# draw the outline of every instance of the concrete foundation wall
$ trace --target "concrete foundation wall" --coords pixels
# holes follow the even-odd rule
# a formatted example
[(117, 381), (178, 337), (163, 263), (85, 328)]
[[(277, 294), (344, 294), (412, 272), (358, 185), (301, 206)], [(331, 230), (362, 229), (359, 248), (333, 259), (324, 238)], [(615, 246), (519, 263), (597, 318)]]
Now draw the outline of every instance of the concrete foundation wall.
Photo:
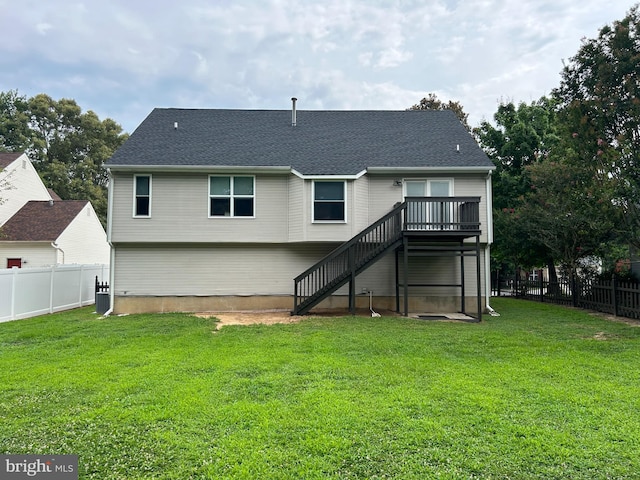
[[(273, 310), (293, 310), (293, 297), (288, 295), (276, 296), (266, 296), (116, 296), (114, 300), (114, 314), (133, 313), (199, 312), (248, 311)], [(461, 308), (459, 297), (417, 296), (409, 296), (409, 313), (450, 313), (459, 312)], [(342, 295), (335, 295), (326, 299), (312, 310), (341, 309), (348, 308), (348, 296)], [(396, 297), (373, 297), (372, 304), (374, 310), (388, 310), (395, 311), (396, 305)], [(465, 302), (466, 313), (475, 316), (477, 311), (477, 297), (466, 297)], [(369, 297), (365, 295), (356, 295), (356, 308), (369, 308)], [(404, 303), (401, 296), (399, 309), (403, 310)]]

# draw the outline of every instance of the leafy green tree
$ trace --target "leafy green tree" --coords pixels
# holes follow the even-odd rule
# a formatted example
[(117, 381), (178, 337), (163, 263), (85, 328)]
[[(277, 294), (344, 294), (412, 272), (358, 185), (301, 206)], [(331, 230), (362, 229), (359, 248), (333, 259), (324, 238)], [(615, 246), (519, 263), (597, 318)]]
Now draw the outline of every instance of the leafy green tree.
[(498, 209), (514, 207), (514, 202), (529, 191), (529, 181), (526, 166), (542, 161), (548, 158), (553, 147), (559, 143), (556, 108), (553, 100), (546, 97), (540, 99), (530, 104), (522, 103), (516, 105), (512, 103), (501, 104), (494, 116), (495, 126), (487, 121), (482, 122), (474, 131), (481, 145), (496, 166), (494, 174), (494, 206)]
[[(26, 151), (29, 155), (47, 187), (51, 188), (63, 199), (82, 199), (91, 201), (101, 221), (106, 225), (107, 203), (107, 175), (103, 164), (127, 138), (119, 124), (110, 119), (102, 120), (92, 111), (83, 112), (74, 100), (68, 99), (55, 100), (42, 93), (28, 99), (18, 96), (15, 91), (0, 95), (0, 149), (12, 151)], [(2, 120), (10, 116), (10, 111), (19, 113), (11, 122)]]
[(588, 165), (594, 175), (604, 184), (611, 184), (614, 194), (614, 202), (624, 213), (627, 240), (640, 248), (640, 11), (637, 5), (630, 9), (625, 18), (603, 27), (596, 38), (583, 40), (579, 52), (564, 66), (560, 87), (553, 92), (562, 107), (563, 121), (569, 126), (573, 141), (571, 161)]
[(525, 220), (528, 232), (535, 234), (536, 240), (547, 248), (551, 258), (564, 266), (572, 275), (580, 265), (580, 260), (590, 257), (604, 255), (604, 245), (615, 236), (617, 229), (617, 211), (606, 189), (602, 189), (599, 180), (593, 176), (590, 169), (578, 164), (550, 160), (533, 164), (527, 167), (531, 180), (531, 189), (518, 212)]
[(0, 151), (18, 152), (24, 151), (30, 146), (32, 133), (29, 128), (28, 102), (26, 97), (19, 95), (17, 91), (12, 90), (7, 92), (0, 92)]
[(553, 281), (555, 277), (555, 261), (547, 245), (540, 241), (534, 226), (528, 217), (526, 209), (526, 199), (531, 189), (530, 174), (526, 167), (547, 160), (552, 150), (559, 142), (555, 102), (551, 99), (543, 97), (537, 101), (527, 104), (505, 103), (499, 106), (494, 116), (495, 124), (484, 121), (473, 131), (482, 147), (497, 167), (493, 175), (494, 237), (495, 241), (492, 250), (493, 269), (522, 267), (529, 268), (547, 264)]
[(416, 104), (409, 108), (409, 110), (452, 110), (467, 130), (472, 131), (468, 123), (468, 114), (465, 113), (462, 105), (457, 101), (442, 102), (434, 93), (430, 93)]

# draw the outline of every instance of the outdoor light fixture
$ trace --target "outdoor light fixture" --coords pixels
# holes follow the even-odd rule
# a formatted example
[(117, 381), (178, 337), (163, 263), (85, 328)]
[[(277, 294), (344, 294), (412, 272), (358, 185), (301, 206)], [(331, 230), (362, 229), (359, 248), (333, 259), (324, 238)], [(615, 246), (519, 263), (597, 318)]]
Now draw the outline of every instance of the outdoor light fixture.
[(402, 186), (402, 180), (395, 179), (393, 182), (393, 186)]

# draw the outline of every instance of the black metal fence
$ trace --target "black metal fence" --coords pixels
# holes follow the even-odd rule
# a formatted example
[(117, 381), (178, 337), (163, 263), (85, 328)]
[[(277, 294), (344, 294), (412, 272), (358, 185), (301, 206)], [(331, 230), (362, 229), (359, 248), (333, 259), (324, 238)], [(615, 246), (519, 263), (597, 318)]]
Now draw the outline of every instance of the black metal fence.
[(576, 278), (572, 280), (563, 279), (553, 282), (546, 279), (543, 270), (522, 276), (519, 272), (510, 278), (502, 278), (496, 274), (492, 277), (492, 296), (508, 296), (542, 302), (551, 303), (587, 309), (640, 320), (640, 285), (634, 282), (627, 282), (621, 281), (615, 276), (608, 280), (602, 279), (587, 280)]

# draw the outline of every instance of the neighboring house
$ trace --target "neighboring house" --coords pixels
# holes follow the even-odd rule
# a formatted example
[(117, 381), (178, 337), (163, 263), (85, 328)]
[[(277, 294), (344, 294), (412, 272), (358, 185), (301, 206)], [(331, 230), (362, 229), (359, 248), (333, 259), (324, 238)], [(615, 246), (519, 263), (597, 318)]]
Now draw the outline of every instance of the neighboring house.
[(7, 220), (25, 205), (29, 200), (48, 200), (52, 198), (48, 190), (43, 183), (34, 167), (26, 154), (22, 153), (0, 153), (0, 226), (4, 224)]
[(106, 165), (110, 174), (108, 238), (112, 246), (111, 289), (113, 312), (244, 310), (286, 308), (301, 314), (317, 307), (368, 307), (371, 291), (374, 308), (398, 310), (403, 313), (466, 311), (480, 317), (489, 300), (489, 246), (492, 240), (491, 183), (492, 163), (451, 111), (296, 111), (294, 102), (292, 111), (154, 109)]
[(60, 200), (58, 196), (46, 188), (26, 155), (18, 153), (0, 153), (0, 165), (4, 167), (0, 174), (0, 180), (5, 179), (10, 188), (0, 191), (0, 197), (4, 200), (0, 208), (0, 268), (27, 267), (37, 267), (61, 264), (108, 264), (110, 259), (110, 248), (106, 240), (106, 234), (90, 202), (85, 200)]

